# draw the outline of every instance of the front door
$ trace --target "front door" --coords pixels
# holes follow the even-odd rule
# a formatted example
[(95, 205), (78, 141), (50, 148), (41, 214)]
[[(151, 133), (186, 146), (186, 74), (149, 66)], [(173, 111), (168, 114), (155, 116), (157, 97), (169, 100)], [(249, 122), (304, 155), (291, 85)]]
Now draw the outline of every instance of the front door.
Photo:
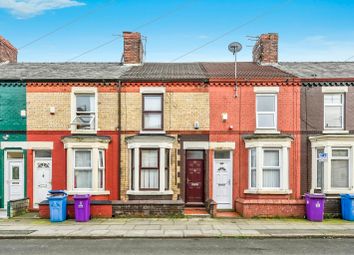
[(232, 164), (231, 155), (230, 151), (215, 151), (214, 156), (214, 170), (213, 168), (214, 176), (214, 189), (213, 187), (214, 193), (214, 199), (217, 204), (217, 209), (232, 209)]
[(24, 198), (24, 167), (23, 160), (8, 160), (8, 170), (9, 170), (8, 174), (9, 180), (8, 179), (9, 185), (9, 200), (15, 200)]
[(186, 168), (186, 203), (204, 203), (204, 151), (187, 151)]
[(48, 191), (52, 189), (52, 164), (51, 153), (47, 151), (36, 151), (35, 153), (34, 170), (35, 171), (34, 178), (34, 208), (38, 208), (38, 204), (47, 198), (48, 194)]

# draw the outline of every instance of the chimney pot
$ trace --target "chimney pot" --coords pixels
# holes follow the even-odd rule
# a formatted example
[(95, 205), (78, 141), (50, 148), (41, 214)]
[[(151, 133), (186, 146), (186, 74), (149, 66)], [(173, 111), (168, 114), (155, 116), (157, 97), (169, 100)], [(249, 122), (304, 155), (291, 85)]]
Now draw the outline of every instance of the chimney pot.
[(124, 44), (124, 51), (123, 56), (124, 60), (124, 64), (141, 64), (143, 60), (143, 49), (142, 45), (141, 34), (137, 32), (123, 32)]
[(0, 35), (0, 63), (5, 62), (13, 63), (17, 63), (17, 58), (18, 52), (17, 50), (10, 42)]
[(258, 40), (255, 44), (253, 48), (253, 62), (263, 65), (267, 65), (276, 64), (278, 63), (278, 34), (276, 33), (266, 33), (268, 34), (264, 34), (260, 35)]

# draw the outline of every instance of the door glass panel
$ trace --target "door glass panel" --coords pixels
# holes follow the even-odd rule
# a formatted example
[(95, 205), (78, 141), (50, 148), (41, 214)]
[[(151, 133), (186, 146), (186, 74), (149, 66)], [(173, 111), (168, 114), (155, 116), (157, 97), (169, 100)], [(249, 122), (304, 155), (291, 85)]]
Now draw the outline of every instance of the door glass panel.
[(203, 151), (187, 151), (187, 159), (202, 159), (204, 158), (203, 155), (204, 157), (203, 153), (204, 155)]
[(20, 178), (20, 171), (19, 166), (12, 166), (12, 180), (19, 180)]
[(40, 158), (51, 158), (51, 151), (47, 150), (38, 150), (40, 151), (35, 151), (35, 157)]
[(23, 157), (23, 152), (10, 152), (10, 150), (7, 154), (7, 158), (10, 159), (22, 159)]
[(230, 151), (215, 151), (215, 156), (214, 154), (215, 159), (230, 159)]

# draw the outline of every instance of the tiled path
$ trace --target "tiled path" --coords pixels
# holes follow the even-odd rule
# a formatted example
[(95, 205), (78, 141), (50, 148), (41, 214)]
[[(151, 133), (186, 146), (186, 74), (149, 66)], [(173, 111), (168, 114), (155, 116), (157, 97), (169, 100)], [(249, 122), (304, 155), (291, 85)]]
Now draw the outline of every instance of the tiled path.
[(181, 219), (94, 219), (86, 223), (77, 223), (72, 220), (68, 220), (62, 223), (51, 223), (47, 220), (39, 219), (20, 219), (0, 220), (0, 238), (111, 238), (134, 237), (153, 237), (157, 238), (168, 237), (242, 237), (354, 237), (354, 223), (341, 220), (327, 220), (321, 223), (311, 222), (300, 219), (224, 219), (202, 218), (183, 218)]

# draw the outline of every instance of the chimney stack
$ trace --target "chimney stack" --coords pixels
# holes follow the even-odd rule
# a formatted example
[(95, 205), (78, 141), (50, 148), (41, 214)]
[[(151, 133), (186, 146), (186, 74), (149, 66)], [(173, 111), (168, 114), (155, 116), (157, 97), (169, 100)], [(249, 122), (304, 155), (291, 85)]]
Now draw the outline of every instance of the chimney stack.
[(0, 35), (0, 63), (5, 62), (13, 63), (17, 63), (17, 54), (18, 52), (16, 48), (8, 41)]
[(142, 63), (143, 61), (143, 47), (141, 38), (141, 34), (137, 32), (123, 32), (124, 44), (124, 52), (123, 54), (124, 64), (129, 65), (137, 65)]
[(253, 62), (257, 63), (261, 65), (268, 65), (277, 64), (278, 62), (278, 34), (276, 33), (269, 33), (260, 35), (258, 40), (255, 44), (253, 48)]

